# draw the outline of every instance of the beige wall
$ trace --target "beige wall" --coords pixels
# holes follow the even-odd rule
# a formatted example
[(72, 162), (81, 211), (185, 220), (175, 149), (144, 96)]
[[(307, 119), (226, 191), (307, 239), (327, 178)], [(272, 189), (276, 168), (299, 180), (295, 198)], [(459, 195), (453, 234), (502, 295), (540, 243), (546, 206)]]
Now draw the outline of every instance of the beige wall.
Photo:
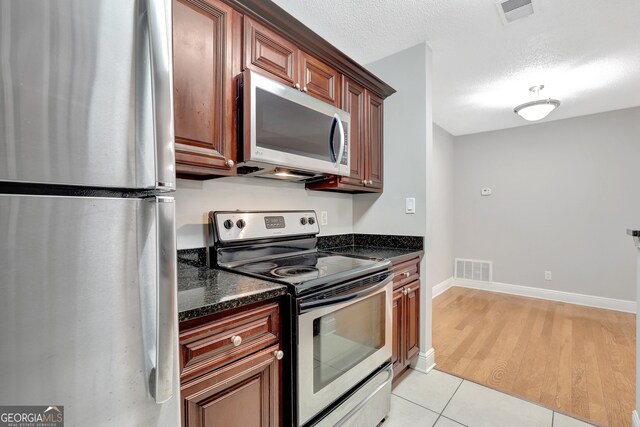
[[(635, 254), (624, 229), (640, 226), (640, 198), (638, 194), (640, 178), (640, 108), (629, 109), (455, 138), (455, 257), (493, 261), (493, 280), (499, 282), (626, 300), (635, 300)], [(480, 197), (482, 187), (492, 187), (493, 196)], [(552, 281), (544, 281), (544, 270), (552, 271)]]
[(230, 177), (204, 181), (178, 180), (176, 197), (176, 224), (178, 249), (205, 247), (205, 236), (206, 214), (213, 210), (262, 210), (315, 209), (319, 216), (321, 211), (328, 211), (328, 226), (321, 226), (321, 235), (353, 233), (352, 196), (348, 194), (331, 193), (305, 190), (304, 184), (271, 180), (263, 178)]
[[(384, 156), (384, 193), (375, 195), (355, 195), (353, 203), (354, 231), (358, 233), (411, 235), (425, 236), (425, 254), (421, 264), (421, 280), (424, 286), (432, 281), (428, 264), (431, 248), (430, 224), (433, 193), (431, 180), (433, 147), (432, 101), (432, 53), (428, 44), (422, 43), (367, 65), (369, 69), (398, 91), (385, 101)], [(421, 371), (430, 368), (429, 352), (432, 348), (431, 327), (432, 306), (431, 301), (431, 292), (421, 292), (421, 322), (420, 355), (417, 366)], [(404, 214), (406, 197), (416, 197), (416, 214)]]
[(431, 248), (428, 266), (432, 273), (430, 278), (429, 287), (432, 287), (451, 278), (454, 273), (454, 224), (453, 220), (454, 210), (454, 137), (443, 129), (434, 124), (433, 129), (433, 160), (432, 164), (433, 188), (432, 217)]

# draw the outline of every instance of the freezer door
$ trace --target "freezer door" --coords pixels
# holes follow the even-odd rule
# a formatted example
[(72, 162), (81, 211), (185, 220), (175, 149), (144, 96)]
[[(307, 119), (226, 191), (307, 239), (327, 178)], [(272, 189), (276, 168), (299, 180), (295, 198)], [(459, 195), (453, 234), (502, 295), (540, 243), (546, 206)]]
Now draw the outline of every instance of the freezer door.
[(175, 187), (173, 126), (171, 28), (171, 0), (1, 0), (0, 5), (0, 181), (9, 181), (118, 188), (171, 189)]
[(123, 199), (0, 195), (0, 350), (0, 405), (64, 405), (65, 426), (159, 426), (174, 427), (179, 425), (179, 398), (174, 210), (173, 198)]

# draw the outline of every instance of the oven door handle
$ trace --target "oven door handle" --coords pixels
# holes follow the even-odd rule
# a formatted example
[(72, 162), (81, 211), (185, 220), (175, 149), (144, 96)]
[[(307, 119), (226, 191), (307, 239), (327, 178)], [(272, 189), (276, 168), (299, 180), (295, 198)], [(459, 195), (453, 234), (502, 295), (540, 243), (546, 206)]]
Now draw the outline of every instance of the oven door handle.
[(329, 298), (300, 303), (300, 314), (324, 307), (346, 302), (358, 299), (375, 292), (383, 288), (393, 280), (393, 276), (389, 276), (389, 277), (363, 290), (358, 291)]

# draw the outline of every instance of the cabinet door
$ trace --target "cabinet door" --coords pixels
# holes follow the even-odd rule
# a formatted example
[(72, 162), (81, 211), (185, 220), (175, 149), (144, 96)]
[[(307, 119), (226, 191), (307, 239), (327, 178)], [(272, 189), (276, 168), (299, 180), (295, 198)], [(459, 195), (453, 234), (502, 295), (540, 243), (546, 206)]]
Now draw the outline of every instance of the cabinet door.
[(232, 9), (223, 3), (216, 0), (197, 1), (193, 0), (173, 0), (173, 44), (175, 137), (177, 172), (191, 175), (230, 174), (235, 160), (235, 147), (233, 143), (233, 78), (231, 69), (232, 59)]
[(368, 187), (383, 189), (383, 123), (384, 119), (383, 112), (383, 100), (366, 90), (367, 125), (366, 134), (367, 143), (366, 156), (366, 178)]
[(341, 87), (340, 75), (337, 71), (321, 61), (306, 53), (301, 51), (300, 53), (301, 67), (301, 89), (305, 92), (323, 101), (340, 108), (341, 104), (340, 91)]
[(298, 73), (298, 48), (292, 43), (252, 19), (245, 17), (244, 21), (245, 33), (245, 67), (264, 73), (286, 84), (293, 86), (297, 83), (299, 84)]
[(406, 350), (405, 357), (405, 362), (409, 363), (411, 359), (417, 355), (419, 351), (420, 314), (420, 305), (419, 301), (420, 285), (418, 280), (403, 288), (406, 290), (405, 301), (405, 311), (406, 327), (405, 338), (406, 342), (405, 346)]
[(351, 172), (349, 177), (340, 177), (342, 183), (362, 186), (365, 178), (365, 108), (365, 92), (364, 88), (347, 77), (343, 76), (343, 109), (350, 113), (350, 129), (349, 133), (350, 165)]
[(403, 338), (405, 326), (404, 311), (404, 300), (403, 289), (401, 288), (394, 291), (393, 295), (392, 310), (392, 358), (391, 358), (394, 376), (401, 372), (404, 367), (404, 353)]
[(240, 427), (277, 427), (280, 422), (280, 401), (279, 397), (280, 387), (280, 362), (273, 355), (280, 347), (273, 346), (251, 356), (241, 359), (237, 362), (183, 384), (181, 390), (183, 427), (209, 427), (213, 426)]

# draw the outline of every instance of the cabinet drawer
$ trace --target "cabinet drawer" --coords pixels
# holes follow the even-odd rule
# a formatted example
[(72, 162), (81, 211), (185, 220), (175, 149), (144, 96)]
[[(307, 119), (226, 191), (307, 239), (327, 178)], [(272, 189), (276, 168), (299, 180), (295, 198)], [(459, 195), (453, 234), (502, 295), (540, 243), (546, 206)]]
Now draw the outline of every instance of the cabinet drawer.
[(419, 263), (420, 261), (419, 256), (410, 260), (400, 263), (392, 265), (392, 270), (394, 274), (394, 289), (405, 285), (411, 282), (419, 279)]
[(187, 380), (232, 362), (252, 353), (277, 343), (279, 339), (280, 324), (279, 307), (274, 303), (246, 311), (237, 313), (181, 332), (180, 337), (180, 355), (181, 381)]

